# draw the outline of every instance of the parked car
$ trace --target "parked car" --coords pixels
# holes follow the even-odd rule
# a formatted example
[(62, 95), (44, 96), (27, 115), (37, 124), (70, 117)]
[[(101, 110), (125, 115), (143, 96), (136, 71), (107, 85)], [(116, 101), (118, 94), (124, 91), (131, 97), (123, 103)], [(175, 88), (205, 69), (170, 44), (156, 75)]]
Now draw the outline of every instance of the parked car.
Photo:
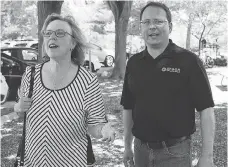
[(26, 47), (33, 48), (37, 50), (38, 50), (38, 40), (33, 40), (35, 41), (31, 41), (27, 43)]
[[(1, 100), (0, 104), (4, 104), (5, 103), (8, 96), (8, 92), (9, 88), (5, 78), (0, 71), (0, 78), (1, 90), (0, 94), (1, 96)], [(2, 61), (1, 62), (2, 64)]]
[(89, 49), (86, 51), (89, 52), (90, 50), (91, 54), (92, 55), (97, 56), (100, 62), (106, 66), (107, 67), (113, 66), (114, 62), (114, 52), (112, 53), (106, 49), (101, 49), (103, 48), (95, 44), (91, 43), (88, 44)]
[(94, 72), (98, 71), (101, 67), (102, 66), (100, 62), (99, 61), (98, 57), (97, 57), (93, 55), (91, 55), (91, 59), (89, 58), (89, 54), (86, 53), (85, 55), (85, 59), (83, 67), (84, 67), (89, 70), (90, 69), (89, 64), (89, 60), (91, 60), (91, 71)]
[(1, 53), (5, 53), (6, 55), (11, 56), (17, 59), (27, 63), (30, 64), (36, 64), (38, 61), (38, 52), (37, 50), (33, 48), (19, 47), (2, 47), (1, 49)]
[(10, 46), (11, 42), (12, 41), (6, 40), (2, 41), (1, 42), (1, 47), (6, 47)]
[[(38, 39), (33, 39), (29, 38), (27, 39), (23, 39), (7, 40), (1, 41), (1, 46), (3, 47), (7, 47), (5, 46), (10, 47), (29, 47), (36, 48), (37, 50), (38, 46)], [(31, 45), (35, 44), (34, 45), (34, 46)], [(36, 47), (37, 45), (37, 49)]]
[(1, 48), (1, 71), (3, 76), (4, 76), (9, 87), (8, 96), (6, 100), (16, 100), (16, 99), (18, 95), (18, 88), (20, 87), (21, 81), (22, 76), (26, 68), (26, 66), (30, 65), (34, 65), (38, 63), (37, 59), (38, 57), (38, 53), (35, 49), (29, 48), (20, 48), (15, 47), (11, 48)]

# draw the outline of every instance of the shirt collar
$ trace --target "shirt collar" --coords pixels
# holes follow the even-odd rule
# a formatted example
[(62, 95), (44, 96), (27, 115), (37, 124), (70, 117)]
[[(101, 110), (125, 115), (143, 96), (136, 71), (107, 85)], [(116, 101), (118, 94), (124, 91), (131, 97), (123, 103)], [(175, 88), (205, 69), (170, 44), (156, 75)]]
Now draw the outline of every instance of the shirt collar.
[[(164, 57), (168, 57), (172, 58), (173, 54), (171, 53), (174, 52), (176, 49), (176, 45), (171, 41), (173, 40), (169, 39), (169, 42), (166, 48), (163, 52), (164, 53), (162, 53), (156, 58), (160, 57), (158, 58)], [(148, 53), (147, 46), (143, 52), (143, 56), (140, 58), (143, 58), (147, 56), (152, 56)]]

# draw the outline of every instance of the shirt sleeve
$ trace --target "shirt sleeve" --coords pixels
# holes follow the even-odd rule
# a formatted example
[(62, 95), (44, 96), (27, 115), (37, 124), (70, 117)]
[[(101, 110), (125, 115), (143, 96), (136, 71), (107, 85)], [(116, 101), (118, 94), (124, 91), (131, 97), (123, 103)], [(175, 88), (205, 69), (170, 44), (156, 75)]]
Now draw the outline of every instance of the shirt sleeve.
[(28, 97), (29, 92), (29, 88), (31, 76), (31, 67), (29, 66), (27, 66), (25, 71), (22, 77), (20, 89), (20, 96), (24, 97)]
[(192, 64), (190, 74), (190, 90), (192, 97), (194, 105), (197, 111), (201, 111), (205, 109), (210, 107), (214, 107), (214, 103), (211, 89), (208, 77), (205, 69), (200, 59), (196, 56), (193, 63)]
[(92, 79), (92, 80), (88, 86), (85, 96), (85, 109), (88, 113), (87, 118), (87, 123), (91, 125), (94, 125), (102, 123), (107, 123), (107, 117), (105, 112), (103, 99), (100, 88), (98, 80), (96, 76)]
[(126, 68), (124, 80), (122, 94), (120, 104), (122, 105), (124, 109), (133, 109), (134, 105), (134, 100), (131, 90), (130, 92), (129, 83), (130, 76), (129, 69), (129, 65), (128, 63)]

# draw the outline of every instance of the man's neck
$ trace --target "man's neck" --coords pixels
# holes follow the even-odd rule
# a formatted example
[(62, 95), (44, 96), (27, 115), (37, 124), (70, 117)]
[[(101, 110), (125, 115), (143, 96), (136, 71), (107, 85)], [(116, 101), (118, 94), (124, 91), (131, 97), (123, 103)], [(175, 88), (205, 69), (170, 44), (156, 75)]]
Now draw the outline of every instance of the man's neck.
[(168, 42), (162, 45), (153, 46), (151, 45), (147, 45), (147, 50), (150, 55), (155, 59), (157, 57), (162, 53), (163, 53), (167, 46), (168, 46), (169, 42), (168, 40)]

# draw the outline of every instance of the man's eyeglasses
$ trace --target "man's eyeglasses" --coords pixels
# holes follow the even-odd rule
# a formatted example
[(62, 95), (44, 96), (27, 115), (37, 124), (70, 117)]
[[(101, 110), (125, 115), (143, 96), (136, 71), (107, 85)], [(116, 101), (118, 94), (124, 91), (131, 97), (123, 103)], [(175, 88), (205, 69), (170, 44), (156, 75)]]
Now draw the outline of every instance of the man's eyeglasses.
[(73, 37), (74, 39), (73, 35), (69, 34), (69, 33), (61, 29), (59, 29), (55, 31), (49, 30), (43, 31), (43, 36), (46, 37), (50, 37), (52, 35), (53, 31), (57, 37), (61, 38), (65, 36), (67, 34)]
[(141, 24), (145, 26), (150, 26), (152, 24), (158, 27), (160, 27), (164, 26), (167, 21), (165, 20), (159, 20), (157, 19), (153, 20), (148, 19), (140, 21)]

